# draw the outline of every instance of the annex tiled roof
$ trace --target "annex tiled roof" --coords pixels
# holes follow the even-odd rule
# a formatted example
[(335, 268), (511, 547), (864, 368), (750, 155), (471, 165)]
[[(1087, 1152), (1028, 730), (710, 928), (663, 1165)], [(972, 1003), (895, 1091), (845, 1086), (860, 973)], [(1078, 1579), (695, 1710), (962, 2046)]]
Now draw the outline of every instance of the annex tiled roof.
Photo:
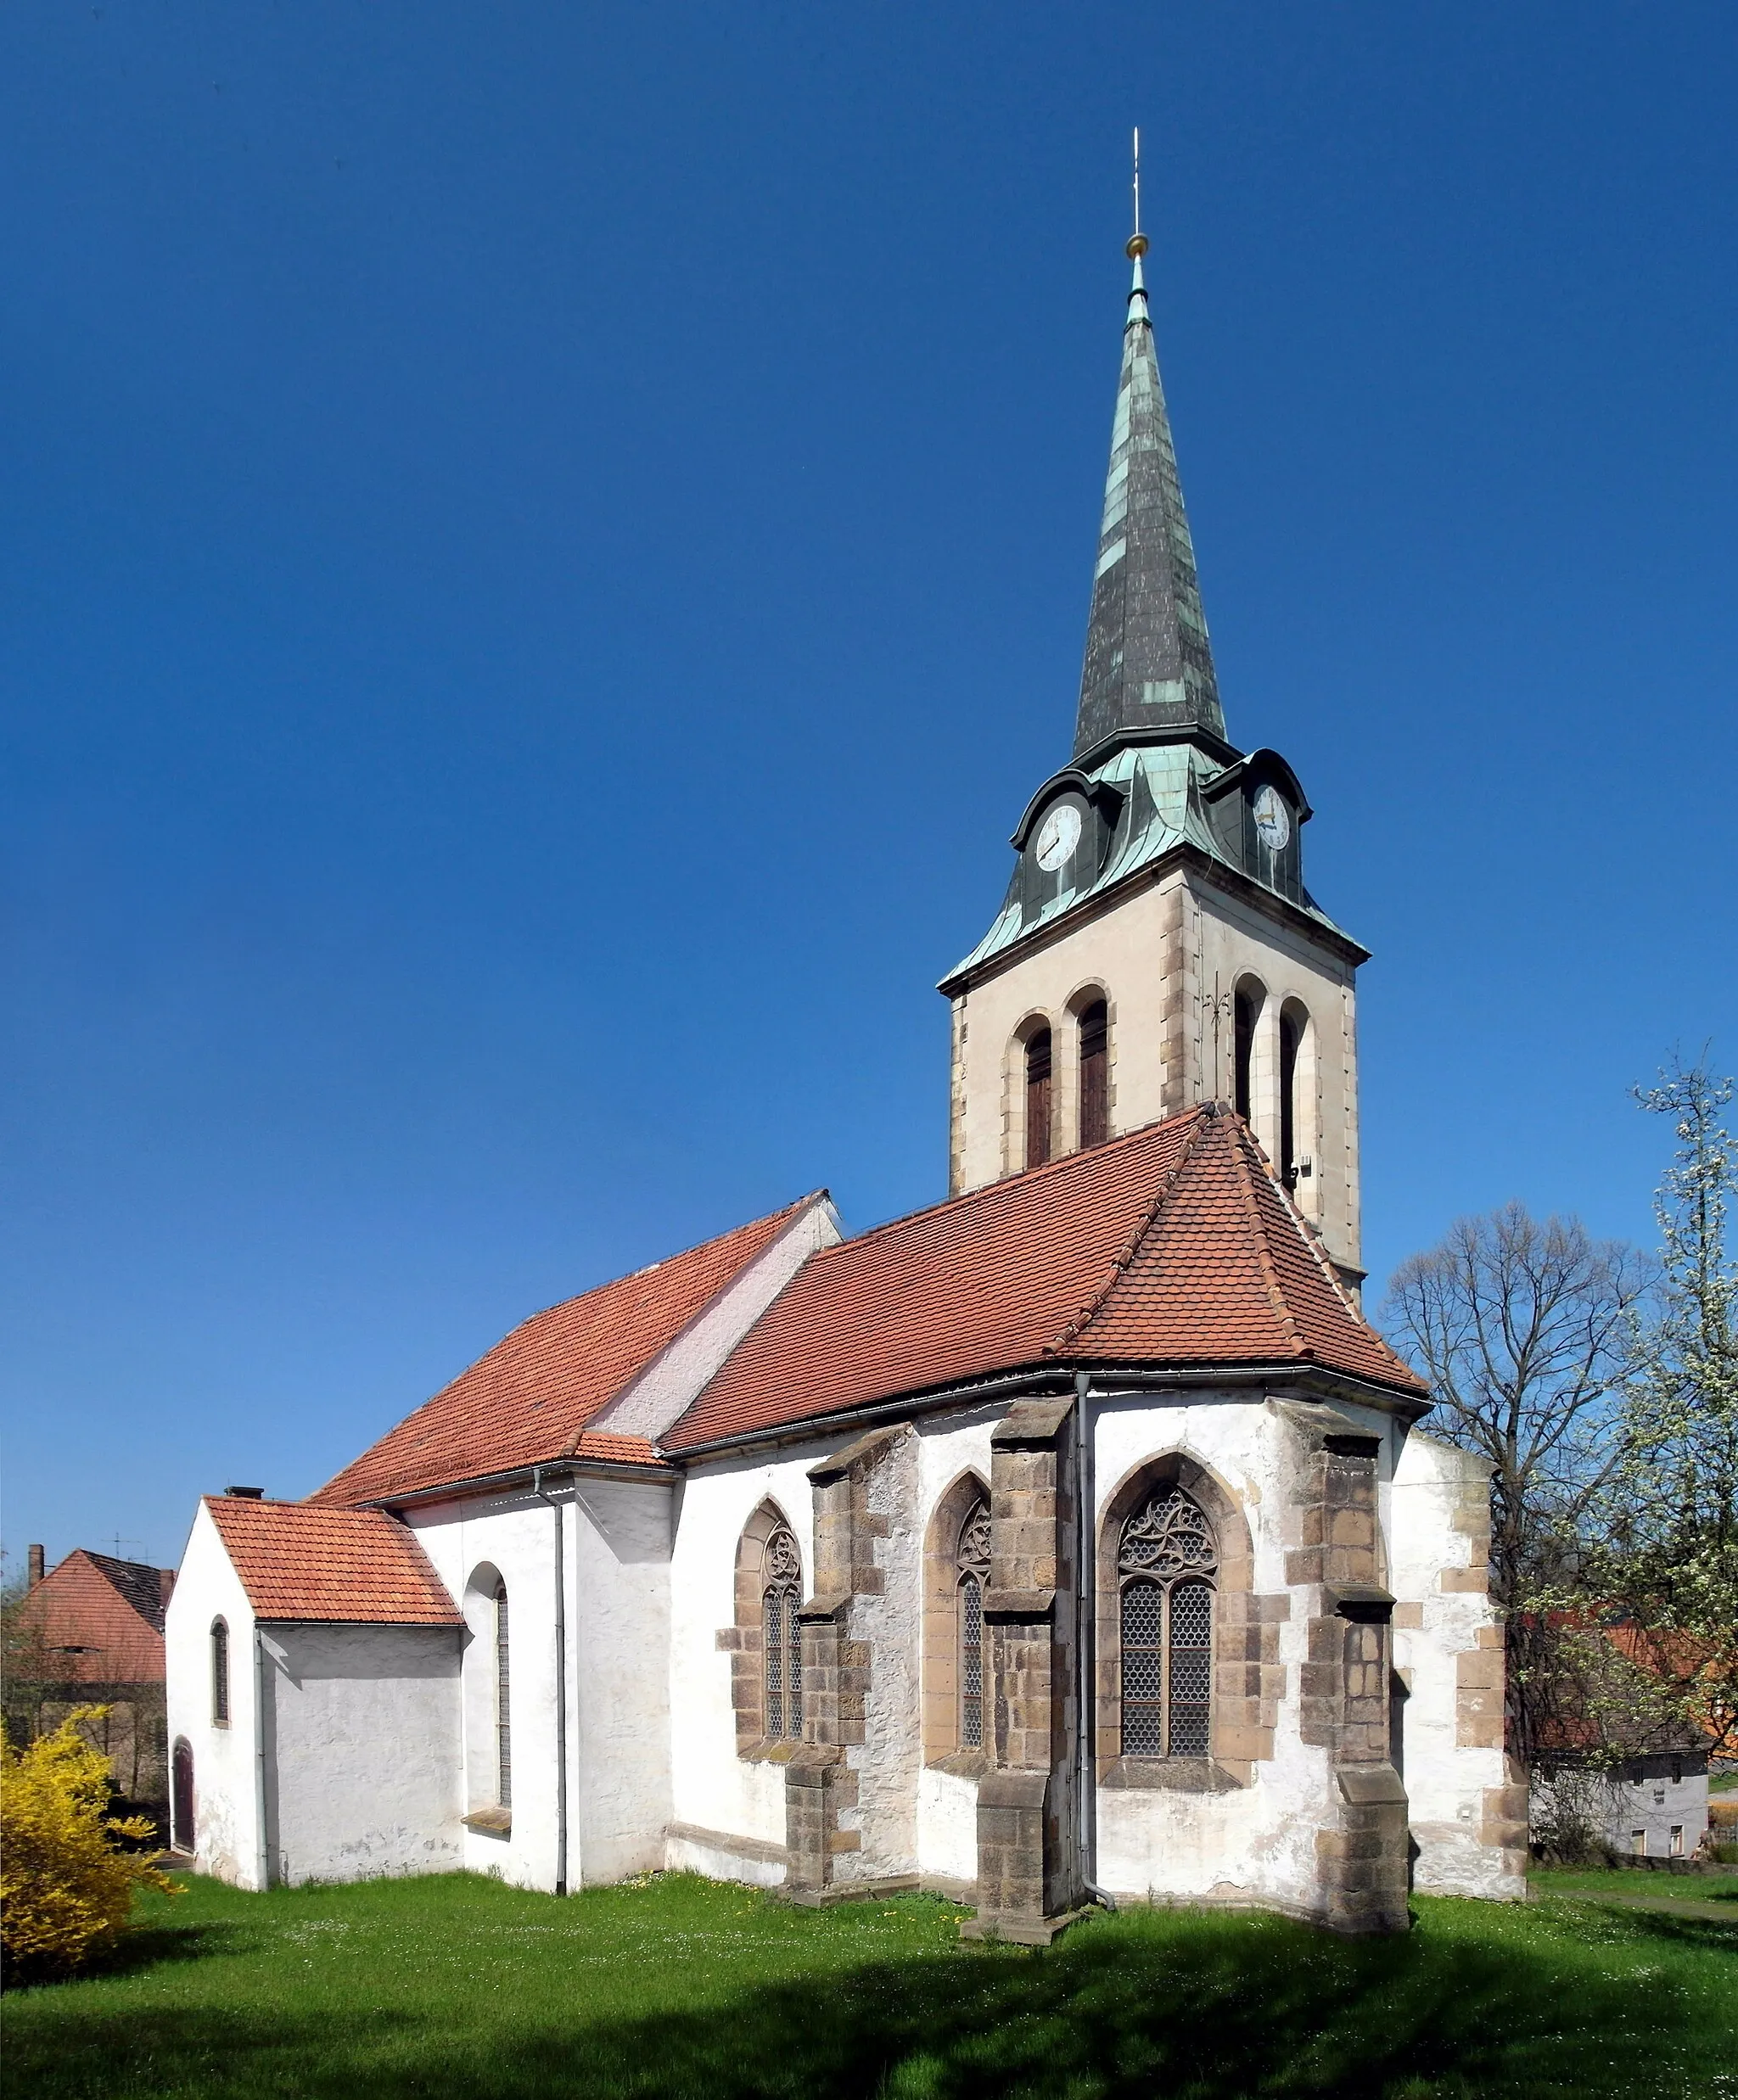
[(1061, 1362), (1170, 1367), (1231, 1365), (1315, 1366), (1364, 1379), (1416, 1401), (1428, 1397), (1421, 1382), (1359, 1317), (1238, 1117), (1203, 1108), (990, 1186), (815, 1253), (661, 1442), (670, 1453), (1000, 1372)]
[(173, 1578), (171, 1572), (76, 1548), (66, 1556), (30, 1592), (21, 1609), (21, 1622), (33, 1647), (41, 1646), (40, 1667), (51, 1680), (93, 1683), (161, 1682), (165, 1674), (163, 1635), (164, 1607)]
[(412, 1531), (382, 1511), (337, 1509), (251, 1498), (213, 1496), (205, 1501), (257, 1617), (269, 1621), (459, 1626), (463, 1619)]
[(309, 1499), (317, 1504), (345, 1504), (385, 1498), (573, 1456), (643, 1464), (659, 1463), (650, 1444), (640, 1437), (586, 1432), (586, 1425), (632, 1382), (816, 1199), (812, 1196), (657, 1264), (539, 1313), (515, 1329), (465, 1372), (397, 1425)]

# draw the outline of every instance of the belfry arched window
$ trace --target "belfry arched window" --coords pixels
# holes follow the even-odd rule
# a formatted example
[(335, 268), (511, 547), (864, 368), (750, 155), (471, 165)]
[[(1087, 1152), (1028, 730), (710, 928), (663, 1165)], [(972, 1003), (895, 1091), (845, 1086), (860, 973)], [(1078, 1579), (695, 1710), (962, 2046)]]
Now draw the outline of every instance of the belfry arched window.
[(765, 1584), (763, 1594), (763, 1644), (765, 1733), (768, 1738), (801, 1739), (803, 1725), (800, 1627), (798, 1614), (801, 1600), (801, 1563), (796, 1540), (787, 1528), (775, 1529), (765, 1541), (764, 1565)]
[(229, 1632), (226, 1620), (220, 1617), (213, 1621), (210, 1631), (211, 1712), (214, 1725), (227, 1728), (231, 1719)]
[(1098, 998), (1081, 1009), (1079, 1015), (1079, 1145), (1085, 1149), (1105, 1143), (1109, 1134), (1108, 1105), (1108, 1029), (1107, 1003)]
[(496, 1800), (500, 1808), (510, 1808), (512, 1801), (512, 1759), (510, 1644), (508, 1596), (505, 1580), (498, 1580), (495, 1589), (494, 1672), (497, 1785)]
[(1210, 1747), (1214, 1591), (1219, 1552), (1211, 1524), (1197, 1504), (1179, 1487), (1163, 1486), (1124, 1522), (1118, 1548), (1121, 1668), (1121, 1746), (1124, 1756), (1146, 1758), (1207, 1756)]
[(1050, 1028), (1040, 1028), (1027, 1039), (1025, 1046), (1026, 1167), (1032, 1168), (1046, 1163), (1051, 1156), (1052, 1109), (1052, 1038)]
[(1256, 1022), (1259, 1009), (1258, 1000), (1252, 990), (1240, 987), (1234, 994), (1233, 1031), (1234, 1041), (1234, 1106), (1237, 1114), (1248, 1123), (1252, 1116), (1253, 1050)]
[(1279, 1025), (1279, 1103), (1278, 1167), (1286, 1188), (1295, 1190), (1301, 1177), (1310, 1171), (1305, 1159), (1315, 1149), (1313, 1105), (1315, 1084), (1313, 1057), (1306, 1054), (1311, 1022), (1306, 1009), (1295, 1000), (1287, 1000), (1281, 1012)]
[(984, 1598), (990, 1568), (990, 1523), (989, 1504), (980, 1498), (968, 1511), (962, 1523), (956, 1556), (958, 1623), (959, 1744), (962, 1750), (979, 1749), (984, 1744)]

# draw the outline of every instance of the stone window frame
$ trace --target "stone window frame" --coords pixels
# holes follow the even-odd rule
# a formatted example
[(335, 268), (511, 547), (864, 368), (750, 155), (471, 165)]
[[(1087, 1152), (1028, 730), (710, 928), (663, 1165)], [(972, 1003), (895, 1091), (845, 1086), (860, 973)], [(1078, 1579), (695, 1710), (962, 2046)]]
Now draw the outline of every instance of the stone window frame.
[[(990, 1742), (970, 1747), (962, 1741), (962, 1601), (963, 1582), (959, 1554), (963, 1528), (980, 1504), (987, 1512), (991, 1503), (989, 1484), (977, 1470), (969, 1468), (958, 1476), (939, 1498), (926, 1529), (923, 1560), (922, 1728), (924, 1765), (967, 1777), (978, 1777), (990, 1769), (995, 1761)], [(983, 1644), (986, 1726), (984, 1733), (989, 1737), (989, 1644), (986, 1629)], [(987, 1565), (979, 1578), (987, 1596), (989, 1582)]]
[(1026, 1172), (1030, 1165), (1028, 1122), (1028, 1055), (1032, 1040), (1041, 1033), (1051, 1038), (1050, 1123), (1047, 1160), (1053, 1162), (1068, 1149), (1059, 1125), (1059, 1112), (1067, 1097), (1065, 1085), (1058, 1084), (1058, 1052), (1068, 1033), (1049, 1011), (1034, 1007), (1020, 1019), (1010, 1033), (1004, 1057), (1003, 1168), (1005, 1176)]
[(1105, 1010), (1105, 1135), (1099, 1142), (1107, 1142), (1118, 1134), (1116, 1115), (1117, 1006), (1104, 980), (1095, 977), (1075, 987), (1063, 1005), (1068, 1023), (1068, 1054), (1064, 1077), (1068, 1096), (1063, 1106), (1062, 1149), (1069, 1151), (1087, 1149), (1084, 1121), (1084, 1063), (1080, 1047), (1084, 1015), (1095, 1005), (1102, 1003)]
[(232, 1682), (230, 1631), (227, 1619), (220, 1614), (211, 1622), (209, 1636), (210, 1659), (211, 1723), (216, 1728), (228, 1728), (232, 1717)]
[(459, 1687), (465, 1812), (460, 1819), (468, 1828), (500, 1840), (510, 1837), (512, 1829), (513, 1665), (513, 1616), (505, 1572), (491, 1560), (483, 1559), (473, 1565), (462, 1593), (461, 1608), (465, 1623)]
[(733, 1593), (734, 1624), (718, 1632), (717, 1646), (731, 1656), (732, 1696), (738, 1757), (749, 1761), (787, 1761), (804, 1740), (802, 1734), (771, 1736), (767, 1733), (765, 1640), (765, 1602), (770, 1582), (768, 1549), (776, 1535), (787, 1534), (795, 1545), (798, 1560), (797, 1610), (803, 1608), (806, 1584), (800, 1536), (776, 1500), (769, 1495), (760, 1503), (746, 1521), (737, 1542)]
[[(1278, 1660), (1278, 1623), (1289, 1616), (1289, 1597), (1254, 1595), (1253, 1544), (1241, 1497), (1200, 1460), (1180, 1448), (1143, 1459), (1122, 1477), (1103, 1504), (1096, 1541), (1095, 1769), (1102, 1786), (1203, 1792), (1224, 1791), (1253, 1784), (1255, 1762), (1270, 1758), (1285, 1672)], [(1120, 1565), (1123, 1525), (1154, 1493), (1179, 1487), (1200, 1506), (1217, 1541), (1212, 1705), (1208, 1756), (1159, 1758), (1124, 1756), (1122, 1752), (1121, 1627), (1123, 1578)]]

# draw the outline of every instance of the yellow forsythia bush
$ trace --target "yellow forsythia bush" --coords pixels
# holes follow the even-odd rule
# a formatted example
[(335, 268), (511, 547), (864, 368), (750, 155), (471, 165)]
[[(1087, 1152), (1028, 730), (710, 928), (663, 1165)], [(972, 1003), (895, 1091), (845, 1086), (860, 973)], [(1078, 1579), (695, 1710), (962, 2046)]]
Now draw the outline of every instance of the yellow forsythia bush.
[(77, 1710), (57, 1729), (19, 1750), (0, 1733), (0, 1947), (8, 1980), (69, 1974), (121, 1936), (127, 1924), (136, 1889), (145, 1885), (173, 1892), (175, 1886), (144, 1855), (118, 1850), (116, 1839), (148, 1840), (154, 1828), (146, 1817), (119, 1818), (109, 1816), (110, 1766), (79, 1733), (76, 1723), (107, 1711), (92, 1706)]

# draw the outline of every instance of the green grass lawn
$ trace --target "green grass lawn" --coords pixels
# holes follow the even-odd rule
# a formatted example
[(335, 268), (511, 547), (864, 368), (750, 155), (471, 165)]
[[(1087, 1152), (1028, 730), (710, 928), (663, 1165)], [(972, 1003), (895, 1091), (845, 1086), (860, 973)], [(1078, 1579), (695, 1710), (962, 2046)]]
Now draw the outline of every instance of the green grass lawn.
[(1625, 1896), (1720, 1902), (1731, 1907), (1738, 1921), (1738, 1870), (1721, 1874), (1702, 1873), (1681, 1874), (1631, 1868), (1602, 1869), (1532, 1868), (1528, 1877), (1535, 1895), (1615, 1894)]
[(675, 1875), (561, 1901), (454, 1876), (244, 1895), (196, 1879), (181, 1898), (151, 1897), (128, 1945), (104, 1975), (8, 1994), (3, 2009), (8, 2092), (35, 2099), (298, 2095), (376, 2100), (401, 2096), (695, 2096), (698, 2100), (816, 2094), (929, 2100), (989, 2094), (1251, 2100), (1253, 2096), (1604, 2096), (1738, 2097), (1738, 1926), (1550, 1901), (1513, 1907), (1420, 1898), (1410, 1936), (1354, 1943), (1264, 1915), (1133, 1912), (1082, 1924), (1047, 1952), (962, 1944), (951, 1907), (918, 1896), (801, 1912), (747, 1890)]

